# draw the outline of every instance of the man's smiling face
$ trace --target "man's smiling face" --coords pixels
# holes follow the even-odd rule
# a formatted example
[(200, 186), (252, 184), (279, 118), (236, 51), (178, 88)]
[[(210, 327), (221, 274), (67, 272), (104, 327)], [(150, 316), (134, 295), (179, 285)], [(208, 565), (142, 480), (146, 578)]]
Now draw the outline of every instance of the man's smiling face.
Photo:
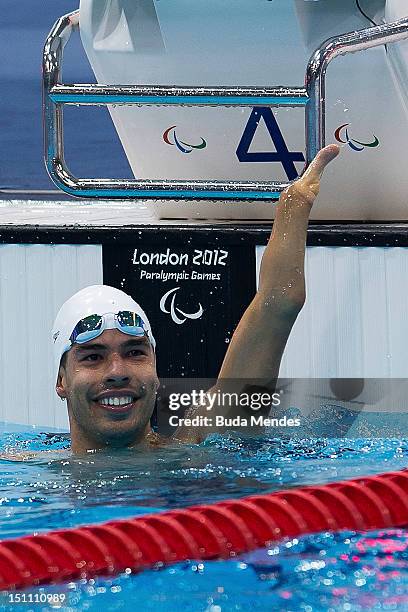
[(120, 447), (129, 446), (142, 440), (150, 430), (149, 421), (154, 409), (156, 393), (159, 383), (156, 371), (155, 354), (147, 337), (133, 337), (114, 329), (104, 331), (97, 339), (81, 344), (74, 344), (66, 354), (65, 363), (61, 366), (56, 388), (59, 396), (67, 399), (72, 445), (72, 450), (78, 452), (110, 446)]

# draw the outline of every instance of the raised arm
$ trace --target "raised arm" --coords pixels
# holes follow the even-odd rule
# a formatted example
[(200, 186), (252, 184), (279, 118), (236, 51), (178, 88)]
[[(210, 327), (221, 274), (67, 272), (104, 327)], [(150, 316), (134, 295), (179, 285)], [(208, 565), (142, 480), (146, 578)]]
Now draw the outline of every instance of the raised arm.
[[(319, 192), (320, 179), (325, 168), (338, 155), (340, 148), (336, 145), (329, 145), (320, 151), (304, 175), (282, 193), (276, 211), (272, 233), (262, 259), (258, 292), (243, 315), (234, 333), (220, 371), (216, 385), (210, 392), (218, 390), (240, 393), (249, 385), (255, 381), (255, 385), (271, 392), (274, 390), (284, 349), (295, 321), (304, 304), (306, 295), (304, 272), (304, 262), (308, 221), (313, 204)], [(183, 427), (176, 432), (176, 437), (198, 441), (217, 428), (194, 430)], [(239, 412), (237, 408), (229, 410), (224, 406), (217, 406), (216, 413), (231, 416)], [(190, 414), (209, 415), (204, 407), (190, 409)]]
[(272, 233), (264, 253), (261, 266), (258, 292), (245, 312), (236, 329), (227, 352), (219, 374), (219, 379), (257, 379), (272, 388), (278, 376), (282, 355), (294, 323), (303, 306), (306, 297), (304, 271), (304, 262), (308, 221), (313, 204), (319, 192), (320, 179), (325, 168), (339, 153), (339, 146), (331, 145), (321, 150), (304, 175), (283, 192), (277, 206)]

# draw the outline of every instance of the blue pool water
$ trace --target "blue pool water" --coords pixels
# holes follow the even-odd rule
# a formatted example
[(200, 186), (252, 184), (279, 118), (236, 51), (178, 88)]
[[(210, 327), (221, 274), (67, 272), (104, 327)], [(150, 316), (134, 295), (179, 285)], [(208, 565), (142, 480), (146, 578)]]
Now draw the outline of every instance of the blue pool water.
[[(23, 462), (1, 460), (0, 484), (0, 534), (3, 539), (64, 527), (72, 527), (207, 502), (313, 483), (322, 483), (403, 468), (408, 465), (408, 439), (338, 439), (290, 440), (265, 436), (245, 439), (233, 433), (224, 436), (213, 435), (203, 444), (195, 446), (175, 445), (141, 453), (128, 450), (113, 453), (100, 452), (73, 458), (67, 449), (68, 441), (64, 436), (31, 432), (2, 434), (0, 446), (1, 453), (17, 447), (20, 451), (47, 450), (45, 455)], [(408, 610), (408, 531), (399, 529), (370, 533), (319, 534), (281, 542), (269, 550), (260, 550), (229, 561), (191, 562), (134, 575), (130, 573), (113, 578), (103, 578), (35, 589), (35, 593), (65, 593), (64, 610), (182, 610), (217, 612), (231, 610), (303, 610), (307, 612), (334, 610)], [(4, 594), (2, 602), (9, 610), (16, 609)]]
[[(33, 190), (56, 190), (47, 174), (43, 160), (42, 105), (42, 90), (41, 67), (44, 42), (56, 19), (78, 8), (80, 0), (36, 0), (1, 0), (2, 17), (0, 23), (0, 54), (9, 60), (0, 63), (0, 190), (28, 190), (31, 194)], [(68, 162), (74, 173), (83, 176), (133, 176), (106, 108), (81, 109), (69, 108), (65, 118)], [(67, 48), (64, 61), (64, 79), (68, 82), (95, 82), (94, 76), (81, 45), (79, 35), (74, 35)], [(65, 199), (63, 192), (57, 192), (58, 199)], [(97, 151), (105, 151), (103, 156)]]

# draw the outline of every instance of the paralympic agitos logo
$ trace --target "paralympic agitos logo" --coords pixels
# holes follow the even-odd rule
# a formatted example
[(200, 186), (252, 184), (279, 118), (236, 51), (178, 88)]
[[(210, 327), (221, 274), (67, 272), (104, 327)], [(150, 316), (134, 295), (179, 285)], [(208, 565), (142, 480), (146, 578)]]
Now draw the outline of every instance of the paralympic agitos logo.
[(203, 137), (200, 144), (191, 144), (179, 139), (176, 134), (176, 125), (174, 125), (165, 130), (162, 137), (165, 143), (172, 146), (176, 146), (181, 152), (185, 154), (190, 153), (194, 150), (200, 150), (206, 148), (207, 144)]
[(181, 287), (174, 287), (165, 293), (162, 297), (159, 305), (162, 312), (170, 315), (174, 323), (181, 325), (188, 319), (193, 320), (198, 319), (203, 315), (204, 310), (199, 302), (198, 306), (198, 310), (193, 313), (186, 313), (182, 309), (175, 305), (176, 293)]
[(363, 142), (350, 137), (348, 126), (351, 125), (347, 123), (340, 126), (335, 132), (335, 137), (337, 141), (343, 144), (348, 144), (352, 150), (360, 152), (367, 148), (373, 148), (378, 147), (380, 143), (377, 137), (373, 134), (373, 141), (369, 142)]

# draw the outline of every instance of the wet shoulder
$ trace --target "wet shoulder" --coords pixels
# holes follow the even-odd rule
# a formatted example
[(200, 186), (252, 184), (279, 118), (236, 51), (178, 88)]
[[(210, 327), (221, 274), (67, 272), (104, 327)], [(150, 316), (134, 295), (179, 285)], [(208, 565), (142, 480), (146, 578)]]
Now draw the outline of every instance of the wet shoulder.
[(35, 459), (44, 459), (52, 455), (56, 454), (67, 453), (66, 449), (60, 449), (56, 450), (35, 451), (27, 452), (23, 452), (15, 451), (17, 452), (0, 453), (0, 460), (19, 462), (23, 461), (27, 461)]
[(151, 432), (147, 437), (147, 442), (151, 448), (162, 448), (172, 446), (183, 445), (187, 443), (196, 443), (196, 435), (184, 436), (186, 435), (177, 435), (177, 431), (172, 437), (166, 437), (162, 436), (156, 432)]

